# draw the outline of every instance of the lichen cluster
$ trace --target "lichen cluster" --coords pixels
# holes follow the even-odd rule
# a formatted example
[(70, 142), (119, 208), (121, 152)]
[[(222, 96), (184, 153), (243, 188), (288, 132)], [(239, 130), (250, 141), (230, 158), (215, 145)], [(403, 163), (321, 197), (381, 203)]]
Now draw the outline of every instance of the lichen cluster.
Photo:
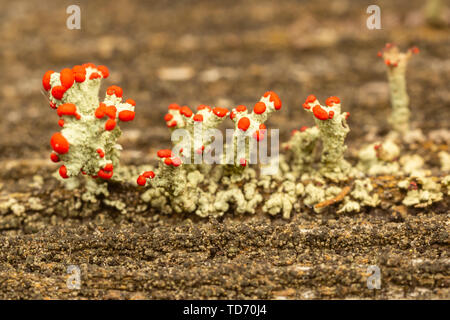
[[(424, 169), (424, 158), (403, 150), (399, 141), (423, 139), (423, 133), (410, 130), (409, 123), (410, 114), (405, 75), (407, 62), (412, 53), (419, 52), (416, 48), (401, 54), (396, 46), (388, 44), (379, 55), (383, 57), (388, 68), (388, 76), (391, 94), (392, 114), (389, 121), (393, 130), (385, 139), (369, 143), (356, 152), (358, 160), (354, 167), (346, 158), (346, 137), (350, 130), (347, 121), (350, 114), (341, 110), (341, 100), (334, 96), (327, 98), (323, 106), (314, 95), (307, 96), (302, 109), (314, 116), (315, 126), (292, 131), (291, 139), (280, 146), (284, 152), (267, 163), (255, 165), (253, 159), (255, 147), (267, 142), (268, 132), (265, 123), (272, 112), (281, 109), (281, 100), (273, 91), (267, 91), (250, 111), (246, 106), (240, 105), (232, 109), (200, 105), (195, 113), (189, 107), (171, 103), (164, 119), (172, 134), (172, 148), (158, 150), (158, 168), (148, 166), (138, 175), (137, 185), (148, 188), (141, 195), (142, 200), (161, 213), (194, 213), (201, 217), (220, 216), (230, 211), (240, 214), (254, 214), (260, 211), (288, 219), (294, 211), (299, 212), (308, 208), (318, 213), (333, 207), (336, 213), (360, 212), (364, 207), (377, 207), (381, 201), (374, 182), (377, 176), (394, 176), (400, 182), (395, 186), (404, 196), (402, 202), (404, 206), (424, 207), (442, 200), (450, 185), (448, 175), (441, 179), (432, 177), (429, 170)], [(118, 148), (116, 141), (120, 133), (116, 120), (127, 121), (134, 119), (134, 101), (121, 102), (122, 90), (115, 86), (109, 87), (104, 102), (98, 103), (99, 80), (108, 76), (106, 67), (87, 64), (55, 73), (49, 70), (43, 78), (44, 89), (51, 90), (51, 106), (57, 109), (64, 130), (52, 137), (52, 160), (66, 162), (59, 170), (61, 177), (76, 176), (80, 171), (96, 177), (110, 179), (118, 162)], [(222, 136), (217, 127), (229, 118), (236, 129), (225, 145), (221, 145)], [(107, 186), (91, 183), (86, 186), (91, 191), (85, 196), (92, 202), (99, 192), (108, 197)], [(439, 156), (443, 172), (449, 172), (449, 154), (441, 150)], [(128, 182), (139, 168), (132, 168), (118, 177)], [(106, 204), (125, 211), (124, 204), (104, 199)], [(274, 174), (264, 174), (264, 168), (273, 166), (280, 170)]]
[(106, 78), (110, 75), (108, 69), (104, 66), (95, 66), (92, 62), (70, 68), (62, 69), (59, 73), (51, 70), (46, 72), (43, 78), (43, 88), (51, 93), (49, 97), (51, 107), (56, 110), (60, 119), (58, 123), (62, 128), (61, 132), (55, 133), (51, 138), (50, 143), (54, 151), (51, 155), (51, 160), (55, 162), (63, 162), (59, 169), (60, 176), (65, 179), (77, 176), (81, 173), (97, 178), (108, 180), (114, 175), (114, 168), (118, 167), (120, 146), (116, 142), (121, 133), (117, 121), (130, 121), (134, 119), (135, 102), (131, 98), (122, 103), (123, 90), (117, 86), (111, 86), (107, 89), (105, 99), (100, 103), (98, 95), (102, 78)]
[[(261, 142), (266, 136), (266, 127), (264, 123), (268, 118), (269, 114), (281, 108), (281, 101), (274, 92), (269, 91), (261, 97), (260, 101), (256, 104), (250, 114), (246, 106), (240, 105), (230, 111), (224, 108), (200, 105), (196, 114), (187, 106), (182, 107), (176, 104), (169, 105), (169, 110), (165, 117), (166, 124), (173, 132), (178, 129), (185, 129), (186, 133), (173, 141), (172, 149), (163, 149), (158, 151), (157, 155), (160, 159), (157, 170), (143, 172), (138, 178), (137, 183), (143, 186), (148, 183), (150, 188), (142, 195), (143, 199), (164, 213), (179, 212), (194, 212), (201, 217), (222, 215), (233, 206), (238, 214), (245, 213), (255, 213), (257, 207), (264, 199), (258, 192), (257, 172), (249, 166), (251, 158), (251, 146), (253, 142)], [(235, 130), (230, 143), (223, 148), (225, 152), (220, 152), (215, 155), (215, 162), (202, 162), (214, 150), (216, 154), (218, 150), (210, 146), (213, 141), (210, 130), (214, 129), (224, 121), (227, 115), (235, 124)]]

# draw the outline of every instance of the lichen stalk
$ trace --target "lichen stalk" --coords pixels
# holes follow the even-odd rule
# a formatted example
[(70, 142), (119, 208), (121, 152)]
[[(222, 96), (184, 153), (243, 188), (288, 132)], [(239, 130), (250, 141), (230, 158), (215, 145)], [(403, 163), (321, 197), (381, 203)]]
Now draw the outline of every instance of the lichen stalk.
[(388, 43), (378, 54), (384, 61), (387, 67), (388, 80), (389, 82), (390, 96), (392, 111), (388, 121), (391, 124), (393, 131), (399, 134), (404, 134), (408, 132), (410, 128), (410, 121), (409, 97), (407, 92), (406, 79), (405, 75), (406, 75), (407, 64), (413, 53), (419, 53), (418, 49), (416, 47), (409, 49), (406, 53), (401, 52), (397, 46)]
[(330, 179), (336, 181), (348, 179), (351, 166), (344, 158), (344, 154), (347, 148), (345, 144), (345, 138), (350, 130), (347, 124), (346, 120), (349, 116), (349, 112), (341, 112), (341, 108), (340, 99), (336, 97), (329, 97), (326, 101), (326, 106), (321, 105), (314, 95), (309, 95), (303, 105), (304, 110), (312, 113), (316, 124), (319, 129), (319, 135), (322, 141), (322, 151), (320, 167), (320, 173)]

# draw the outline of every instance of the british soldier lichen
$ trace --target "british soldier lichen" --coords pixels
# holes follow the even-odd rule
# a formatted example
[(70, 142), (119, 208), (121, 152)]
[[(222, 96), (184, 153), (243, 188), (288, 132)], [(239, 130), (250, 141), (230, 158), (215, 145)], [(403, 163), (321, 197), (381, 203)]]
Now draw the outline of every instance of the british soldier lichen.
[(344, 154), (347, 148), (345, 144), (345, 138), (350, 130), (347, 124), (346, 120), (349, 116), (349, 112), (341, 112), (340, 98), (332, 96), (326, 99), (326, 106), (321, 105), (318, 100), (314, 95), (309, 95), (303, 105), (303, 108), (314, 115), (315, 122), (318, 127), (320, 136), (322, 143), (322, 150), (320, 172), (322, 175), (334, 181), (347, 180), (349, 176), (351, 167), (349, 163), (344, 158)]
[(413, 47), (404, 53), (400, 52), (399, 48), (392, 44), (388, 43), (378, 54), (384, 61), (387, 67), (392, 111), (389, 121), (394, 131), (399, 134), (406, 134), (409, 130), (409, 121), (410, 117), (409, 102), (409, 98), (406, 87), (406, 78), (405, 76), (408, 62), (412, 55), (413, 54), (417, 54), (419, 51), (417, 47)]
[(235, 126), (231, 154), (234, 155), (233, 162), (235, 166), (245, 167), (251, 163), (252, 152), (254, 152), (258, 141), (262, 141), (266, 136), (267, 128), (265, 124), (270, 114), (273, 112), (281, 109), (282, 104), (277, 94), (271, 91), (267, 91), (261, 98), (260, 101), (255, 104), (251, 113), (249, 113), (246, 107), (241, 105), (233, 109), (230, 114), (230, 119), (234, 122)]
[(50, 157), (53, 162), (63, 162), (59, 169), (60, 176), (65, 179), (76, 176), (81, 173), (107, 180), (111, 179), (119, 162), (119, 151), (121, 147), (117, 143), (117, 139), (122, 134), (116, 122), (121, 121), (130, 121), (134, 119), (135, 102), (131, 98), (122, 103), (123, 90), (117, 86), (111, 86), (107, 89), (106, 96), (103, 102), (99, 102), (98, 96), (101, 79), (109, 77), (109, 70), (104, 66), (95, 66), (92, 62), (70, 68), (61, 69), (61, 72), (47, 71), (44, 76), (42, 81), (44, 89), (50, 92), (50, 106), (56, 110), (60, 119), (58, 123), (62, 128), (61, 132), (55, 133), (51, 138), (50, 143), (54, 151)]
[[(195, 115), (190, 108), (186, 106), (181, 107), (176, 104), (169, 105), (169, 110), (164, 119), (168, 127), (173, 131), (179, 129), (184, 129), (173, 143), (173, 154), (181, 164), (205, 164), (203, 157), (211, 153), (210, 145), (214, 138), (214, 134), (211, 133), (211, 129), (217, 128), (229, 113), (231, 119), (235, 124), (236, 129), (234, 133), (231, 145), (225, 146), (225, 153), (220, 153), (216, 155), (216, 159), (211, 159), (206, 165), (215, 163), (226, 165), (236, 169), (240, 174), (249, 164), (251, 148), (250, 143), (248, 138), (252, 138), (257, 141), (261, 141), (264, 137), (266, 133), (266, 127), (264, 123), (267, 119), (269, 114), (281, 108), (281, 102), (277, 95), (270, 91), (265, 93), (258, 103), (254, 107), (253, 112), (249, 114), (246, 107), (242, 105), (235, 108), (230, 112), (227, 109), (219, 107), (212, 108), (206, 105), (200, 105)], [(138, 179), (138, 185), (145, 185), (147, 181), (142, 174)], [(155, 181), (160, 179), (158, 173), (156, 173)], [(186, 167), (190, 169), (199, 169), (196, 167)], [(161, 185), (169, 185), (168, 183), (162, 182)], [(230, 171), (234, 173), (235, 169)], [(243, 141), (243, 145), (239, 144)]]
[[(177, 129), (185, 129), (173, 143), (172, 150), (158, 150), (158, 155), (161, 159), (157, 170), (145, 172), (138, 177), (137, 183), (142, 186), (148, 184), (152, 187), (144, 193), (143, 198), (159, 208), (165, 212), (179, 211), (196, 212), (199, 216), (222, 215), (232, 205), (236, 206), (238, 213), (254, 213), (257, 205), (264, 199), (257, 191), (256, 171), (248, 167), (250, 163), (250, 139), (239, 140), (245, 137), (261, 142), (266, 133), (266, 127), (264, 123), (270, 113), (281, 108), (281, 101), (274, 92), (268, 91), (254, 107), (252, 113), (248, 113), (247, 108), (241, 105), (231, 110), (219, 107), (212, 108), (205, 105), (200, 105), (195, 115), (189, 107), (170, 104), (169, 111), (164, 118), (168, 127), (173, 131)], [(236, 129), (230, 145), (224, 147), (226, 154), (219, 154), (214, 163), (220, 164), (214, 167), (209, 163), (197, 162), (199, 156), (206, 156), (212, 150), (211, 144), (213, 140), (210, 130), (216, 128), (228, 115), (235, 124)], [(247, 180), (243, 190), (237, 185), (240, 180)], [(203, 181), (204, 187), (199, 187), (199, 181)], [(220, 180), (221, 188), (217, 187)], [(238, 143), (244, 141), (243, 146)], [(211, 179), (204, 179), (207, 175)]]
[[(308, 208), (318, 213), (332, 207), (337, 214), (358, 211), (365, 206), (374, 207), (381, 203), (374, 176), (383, 175), (407, 178), (398, 183), (398, 188), (404, 192), (403, 205), (422, 207), (443, 199), (444, 192), (449, 193), (449, 176), (443, 178), (438, 182), (425, 167), (425, 159), (416, 154), (402, 153), (397, 137), (402, 133), (403, 143), (424, 141), (420, 133), (409, 131), (409, 100), (406, 90), (405, 72), (408, 59), (418, 49), (413, 49), (401, 54), (397, 47), (388, 44), (379, 55), (385, 59), (388, 70), (392, 107), (390, 122), (395, 133), (382, 142), (374, 142), (353, 153), (358, 155), (359, 161), (354, 168), (344, 157), (346, 150), (345, 139), (350, 129), (347, 124), (348, 112), (342, 112), (340, 98), (333, 96), (328, 98), (323, 106), (314, 95), (308, 96), (302, 108), (314, 115), (315, 126), (293, 131), (290, 141), (281, 145), (284, 153), (266, 162), (260, 160), (260, 166), (250, 166), (257, 160), (255, 156), (267, 140), (266, 122), (271, 113), (281, 109), (281, 100), (273, 91), (266, 92), (251, 110), (242, 104), (232, 109), (200, 105), (195, 112), (186, 106), (171, 104), (164, 119), (172, 134), (172, 148), (157, 151), (158, 167), (144, 166), (140, 167), (128, 166), (119, 175), (123, 182), (140, 172), (137, 185), (150, 187), (141, 194), (142, 200), (161, 213), (194, 213), (201, 217), (220, 216), (231, 210), (237, 214), (254, 214), (259, 211), (289, 219), (292, 213)], [(51, 160), (55, 162), (63, 161), (58, 174), (65, 179), (82, 173), (106, 180), (116, 177), (120, 147), (116, 142), (121, 133), (116, 122), (133, 120), (135, 103), (131, 98), (122, 103), (122, 89), (116, 86), (108, 87), (104, 102), (99, 102), (98, 95), (101, 79), (109, 76), (107, 67), (85, 64), (71, 69), (64, 69), (59, 73), (48, 71), (43, 78), (44, 89), (50, 92), (50, 104), (57, 112), (62, 130), (51, 137), (52, 149)], [(126, 212), (126, 203), (110, 198), (106, 183), (99, 184), (97, 180), (89, 179), (82, 200), (94, 202), (99, 194), (104, 195), (103, 203), (122, 212)], [(232, 120), (235, 129), (224, 146), (222, 132), (216, 128), (228, 117)], [(449, 170), (449, 154), (442, 150), (439, 155), (444, 173)], [(279, 167), (278, 173), (268, 175), (263, 174), (264, 168)], [(322, 144), (320, 162), (314, 162), (319, 140)]]

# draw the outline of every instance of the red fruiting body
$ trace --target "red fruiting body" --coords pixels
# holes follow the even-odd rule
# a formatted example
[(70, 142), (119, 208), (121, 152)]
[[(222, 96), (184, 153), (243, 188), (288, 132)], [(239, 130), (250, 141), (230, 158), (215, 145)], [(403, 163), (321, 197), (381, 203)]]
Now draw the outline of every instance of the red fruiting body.
[(69, 143), (65, 137), (60, 133), (59, 132), (54, 134), (53, 135), (51, 138), (50, 143), (54, 151), (60, 154), (64, 154), (68, 152), (69, 150)]
[(113, 169), (113, 164), (111, 163), (109, 163), (105, 165), (103, 169), (105, 171), (112, 171)]
[(329, 119), (333, 119), (334, 115), (334, 111), (330, 111), (328, 115), (329, 115)]
[(51, 93), (54, 98), (58, 100), (61, 100), (63, 98), (64, 94), (65, 93), (67, 89), (63, 86), (56, 86), (52, 88)]
[(291, 136), (295, 135), (294, 134), (298, 132), (298, 130), (297, 129), (293, 129), (291, 132)]
[(133, 106), (136, 106), (136, 102), (132, 99), (127, 99), (126, 102), (127, 103)]
[(152, 180), (155, 176), (155, 173), (152, 171), (147, 171), (143, 173), (142, 176), (146, 178), (151, 178)]
[(380, 50), (377, 54), (378, 57), (382, 57), (382, 53)]
[(114, 119), (116, 116), (116, 112), (117, 110), (115, 106), (113, 105), (109, 106), (108, 105), (105, 109), (105, 113), (110, 119)]
[(412, 181), (411, 181), (409, 186), (408, 189), (411, 190), (417, 190), (418, 188), (418, 186), (416, 182)]
[(58, 125), (61, 127), (63, 127), (65, 122), (63, 121), (65, 120), (62, 119), (58, 120)]
[(249, 127), (250, 126), (250, 122), (249, 118), (246, 117), (242, 117), (238, 122), (238, 128), (241, 130), (246, 131)]
[(221, 118), (227, 115), (228, 113), (228, 109), (219, 107), (215, 107), (213, 110), (213, 113), (217, 116)]
[(309, 95), (306, 99), (305, 103), (311, 103), (317, 100), (315, 96), (313, 95)]
[(173, 115), (169, 113), (167, 113), (164, 117), (164, 119), (166, 122), (172, 120), (173, 119)]
[(73, 67), (72, 70), (74, 76), (74, 80), (79, 83), (80, 82), (84, 82), (86, 77), (86, 71), (84, 67), (77, 65)]
[(412, 52), (412, 53), (417, 54), (420, 52), (418, 47), (415, 46), (410, 49)]
[(119, 120), (124, 122), (131, 121), (133, 120), (135, 116), (135, 112), (133, 111), (128, 110), (124, 110), (120, 112), (119, 113)]
[(100, 103), (98, 108), (96, 109), (95, 113), (95, 117), (99, 119), (103, 118), (105, 116), (106, 110), (106, 105), (104, 103)]
[(68, 89), (73, 85), (74, 81), (74, 77), (72, 69), (67, 68), (63, 68), (60, 73), (60, 77), (61, 85), (67, 89)]
[(197, 108), (198, 111), (205, 109), (209, 109), (207, 110), (210, 111), (212, 110), (210, 106), (204, 105), (199, 105)]
[(172, 165), (172, 161), (171, 158), (164, 158), (164, 163), (169, 166)]
[(50, 156), (51, 161), (57, 163), (55, 162), (59, 162), (60, 161), (59, 156), (55, 153), (51, 153)]
[(168, 108), (170, 110), (180, 110), (181, 107), (177, 104), (175, 103), (173, 103), (169, 105)]
[(111, 95), (115, 94), (117, 98), (118, 97), (122, 97), (123, 93), (123, 89), (118, 86), (112, 85), (114, 86), (110, 86), (107, 90), (107, 94), (110, 95)]
[(264, 124), (260, 124), (259, 127), (259, 129), (263, 129), (263, 130), (267, 129), (266, 125)]
[(100, 169), (98, 172), (98, 177), (100, 177), (100, 178), (108, 180), (109, 179), (113, 176), (113, 171), (107, 171), (103, 169)]
[(105, 124), (105, 130), (110, 131), (114, 129), (116, 125), (116, 121), (112, 119), (108, 119)]
[(74, 74), (77, 73), (86, 73), (86, 72), (85, 68), (79, 65), (75, 65), (72, 69), (72, 71)]
[(276, 110), (277, 110), (281, 109), (282, 105), (281, 101), (278, 96), (277, 94), (272, 91), (269, 91), (264, 94), (264, 97), (266, 97), (270, 95), (270, 101), (273, 102), (274, 102), (274, 106)]
[(187, 106), (183, 106), (180, 110), (180, 114), (181, 114), (189, 118), (189, 116), (190, 118), (193, 114), (192, 110), (188, 107)]
[(42, 82), (44, 89), (47, 91), (51, 89), (51, 85), (50, 83), (51, 75), (55, 72), (51, 70), (50, 70), (46, 72), (43, 77)]
[[(172, 158), (172, 165), (175, 167), (177, 167), (181, 165), (181, 163), (182, 163), (180, 158), (176, 157)], [(170, 158), (166, 158), (165, 160), (169, 159)]]
[(346, 121), (350, 115), (350, 112), (347, 112), (345, 117)]
[(300, 128), (300, 132), (303, 132), (309, 128), (307, 126), (303, 126)]
[(230, 114), (230, 119), (233, 120), (235, 118), (236, 114), (236, 112), (245, 112), (247, 110), (246, 106), (242, 105), (240, 105), (235, 108), (235, 111), (232, 111)]
[(310, 105), (306, 103), (304, 103), (303, 106), (304, 109), (310, 109)]
[(56, 109), (56, 104), (52, 102), (50, 102), (50, 106), (52, 109)]
[(60, 117), (64, 115), (67, 116), (74, 116), (78, 118), (79, 116), (76, 111), (76, 107), (74, 104), (70, 103), (66, 103), (58, 106), (57, 111), (58, 116)]
[(167, 124), (167, 127), (174, 127), (178, 124), (177, 123), (175, 120), (173, 121), (172, 122)]
[(105, 155), (103, 150), (100, 148), (99, 148), (95, 151), (98, 153), (100, 158), (104, 158)]
[(91, 74), (89, 78), (91, 80), (101, 78), (101, 75), (99, 73), (95, 72)]
[(81, 83), (79, 82), (84, 82), (86, 78), (86, 74), (84, 73), (74, 73), (74, 78), (76, 82)]
[(329, 118), (328, 114), (324, 109), (319, 106), (321, 105), (317, 105), (313, 107), (313, 112), (316, 118), (320, 120), (327, 120)]
[(391, 63), (389, 59), (386, 59), (385, 62), (386, 65), (389, 66), (390, 66)]
[(335, 104), (339, 104), (340, 103), (340, 99), (338, 97), (332, 96), (326, 99), (326, 105), (330, 107), (331, 107)]
[(98, 65), (100, 66), (97, 66), (97, 69), (102, 73), (103, 77), (103, 78), (107, 78), (109, 75), (109, 70), (106, 66), (102, 65)]
[(241, 158), (240, 161), (240, 165), (244, 167), (247, 165), (247, 160), (243, 158)]
[(147, 181), (147, 179), (142, 175), (140, 175), (137, 180), (137, 184), (141, 186), (145, 186), (145, 185)]
[(96, 68), (95, 64), (91, 63), (86, 63), (81, 66), (85, 68), (91, 67), (92, 68)]
[(244, 105), (240, 105), (236, 107), (236, 111), (239, 112), (243, 112), (247, 110), (246, 106)]
[(60, 176), (64, 179), (67, 179), (68, 177), (67, 173), (67, 169), (65, 165), (63, 165), (59, 168), (59, 172)]
[(196, 114), (193, 118), (194, 121), (198, 122), (202, 122), (203, 120), (203, 115), (199, 114)]
[(264, 102), (259, 102), (255, 104), (253, 111), (257, 114), (261, 114), (265, 112), (266, 110), (266, 106)]
[(172, 151), (169, 149), (162, 149), (157, 151), (157, 156), (160, 158), (165, 158), (172, 157), (173, 155)]

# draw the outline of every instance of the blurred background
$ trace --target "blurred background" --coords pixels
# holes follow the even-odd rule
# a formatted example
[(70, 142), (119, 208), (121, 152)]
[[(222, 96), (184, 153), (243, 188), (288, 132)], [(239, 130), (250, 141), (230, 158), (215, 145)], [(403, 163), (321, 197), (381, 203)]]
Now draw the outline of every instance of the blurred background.
[[(135, 121), (120, 125), (124, 133), (120, 142), (124, 147), (123, 162), (140, 164), (147, 162), (155, 156), (154, 150), (169, 146), (170, 135), (163, 119), (169, 103), (185, 104), (195, 109), (199, 103), (230, 108), (242, 103), (252, 107), (266, 90), (276, 91), (283, 103), (283, 108), (269, 119), (268, 128), (280, 128), (280, 140), (286, 140), (292, 130), (313, 123), (312, 117), (301, 109), (301, 105), (308, 94), (315, 94), (322, 102), (330, 95), (340, 96), (343, 110), (351, 112), (348, 142), (350, 148), (357, 147), (365, 139), (385, 134), (388, 130), (387, 118), (390, 112), (389, 94), (385, 66), (376, 53), (388, 42), (397, 43), (403, 51), (415, 44), (422, 51), (410, 61), (407, 77), (411, 103), (413, 127), (419, 127), (426, 133), (432, 130), (449, 127), (450, 34), (448, 24), (448, 7), (438, 10), (440, 17), (435, 21), (427, 20), (424, 0), (383, 1), (358, 1), (342, 0), (326, 1), (260, 0), (238, 1), (232, 0), (166, 1), (12, 1), (0, 0), (0, 160), (19, 158), (47, 158), (50, 152), (49, 140), (53, 132), (59, 131), (56, 112), (51, 109), (41, 92), (43, 72), (89, 62), (109, 66), (110, 77), (103, 81), (101, 92), (102, 98), (107, 87), (114, 84), (123, 87), (125, 98), (134, 98), (137, 104)], [(367, 7), (376, 3), (381, 9), (381, 30), (369, 30), (366, 25)], [(70, 30), (66, 27), (67, 7), (74, 4), (81, 8), (81, 30)], [(232, 126), (228, 119), (226, 126)]]

